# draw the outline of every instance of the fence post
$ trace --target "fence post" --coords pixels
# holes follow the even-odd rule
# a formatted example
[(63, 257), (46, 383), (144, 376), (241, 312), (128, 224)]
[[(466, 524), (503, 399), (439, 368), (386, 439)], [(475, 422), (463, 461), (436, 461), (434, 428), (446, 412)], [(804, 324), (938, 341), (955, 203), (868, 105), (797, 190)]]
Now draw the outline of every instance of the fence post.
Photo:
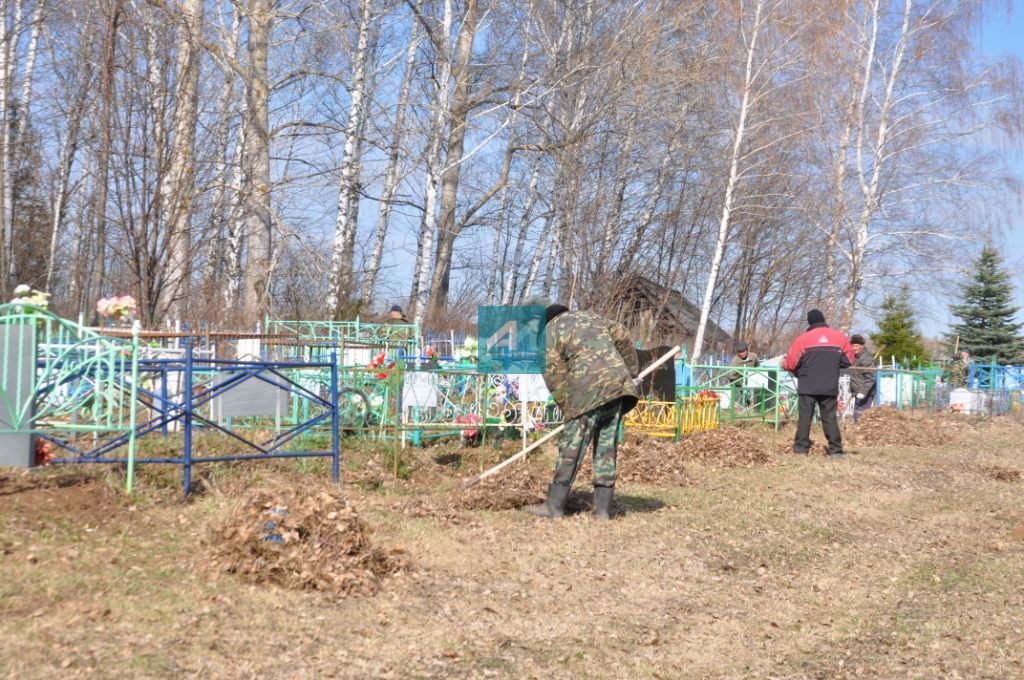
[(192, 401), (193, 379), (193, 351), (191, 338), (183, 338), (185, 349), (185, 355), (183, 397), (184, 442), (183, 457), (184, 461), (183, 468), (183, 482), (184, 492), (186, 496), (190, 493), (191, 487), (192, 457)]
[(330, 356), (331, 360), (331, 384), (330, 393), (332, 412), (331, 430), (332, 440), (332, 477), (333, 481), (338, 482), (340, 478), (340, 456), (338, 398), (338, 389), (339, 385), (338, 374), (337, 353), (333, 349)]
[(129, 494), (133, 491), (135, 456), (135, 448), (137, 429), (137, 406), (139, 370), (138, 364), (141, 326), (137, 320), (132, 324), (131, 363), (131, 386), (129, 394), (129, 422), (128, 461), (126, 485), (126, 490)]
[(675, 397), (676, 421), (674, 441), (678, 442), (681, 441), (683, 421), (683, 402), (677, 393)]
[(166, 438), (168, 434), (168, 425), (167, 421), (169, 392), (168, 391), (168, 379), (169, 375), (168, 368), (168, 360), (165, 359), (160, 362), (161, 388), (161, 402), (160, 406), (162, 422), (161, 423), (161, 434)]

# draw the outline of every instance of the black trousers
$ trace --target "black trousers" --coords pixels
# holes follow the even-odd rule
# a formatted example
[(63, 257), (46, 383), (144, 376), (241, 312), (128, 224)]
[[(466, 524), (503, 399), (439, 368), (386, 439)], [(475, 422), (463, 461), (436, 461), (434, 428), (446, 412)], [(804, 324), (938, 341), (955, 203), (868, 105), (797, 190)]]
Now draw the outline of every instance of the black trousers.
[(836, 396), (812, 395), (800, 395), (799, 396), (799, 416), (793, 451), (797, 453), (807, 453), (811, 447), (810, 431), (816, 405), (818, 408), (823, 431), (828, 442), (828, 448), (829, 454), (842, 454), (843, 450), (840, 431), (836, 414), (837, 400)]

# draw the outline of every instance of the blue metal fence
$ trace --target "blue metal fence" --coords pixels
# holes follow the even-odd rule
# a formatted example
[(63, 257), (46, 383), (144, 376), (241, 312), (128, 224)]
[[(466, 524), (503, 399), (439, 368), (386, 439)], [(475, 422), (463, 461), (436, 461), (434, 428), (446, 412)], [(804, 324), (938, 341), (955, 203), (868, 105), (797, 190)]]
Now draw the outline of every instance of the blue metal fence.
[[(54, 463), (156, 463), (182, 465), (183, 487), (186, 494), (191, 491), (193, 466), (203, 463), (284, 458), (331, 458), (332, 478), (337, 482), (340, 472), (339, 411), (338, 406), (339, 376), (336, 362), (287, 362), (222, 360), (196, 357), (190, 344), (180, 358), (138, 360), (136, 389), (141, 414), (132, 433), (119, 433), (93, 448), (87, 446), (89, 440), (62, 438), (57, 430), (44, 435), (73, 455), (55, 459)], [(149, 435), (167, 436), (172, 432), (181, 432), (183, 443), (180, 455), (164, 456), (145, 456), (143, 446), (132, 461), (121, 455), (130, 435), (137, 440)], [(195, 447), (195, 435), (200, 432), (219, 433), (240, 447), (240, 452), (220, 455), (207, 455)], [(314, 429), (330, 432), (328, 448), (308, 450), (289, 450), (288, 445)], [(323, 390), (313, 390), (301, 380), (302, 372), (322, 371), (330, 380)], [(276, 417), (265, 409), (268, 398), (281, 400), (283, 405)], [(224, 415), (225, 404), (240, 404), (242, 415)], [(296, 399), (305, 405), (297, 419), (292, 404)], [(131, 374), (120, 375), (121, 381), (131, 381)], [(256, 427), (262, 421), (266, 427)]]

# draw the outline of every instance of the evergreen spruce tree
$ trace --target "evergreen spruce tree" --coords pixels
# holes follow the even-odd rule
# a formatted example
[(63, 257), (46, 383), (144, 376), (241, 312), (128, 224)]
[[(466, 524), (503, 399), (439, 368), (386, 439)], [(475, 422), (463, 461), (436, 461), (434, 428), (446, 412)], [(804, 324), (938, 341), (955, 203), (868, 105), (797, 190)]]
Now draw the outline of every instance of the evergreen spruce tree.
[(968, 349), (977, 360), (995, 360), (1002, 364), (1019, 362), (1024, 354), (1024, 341), (1020, 334), (1023, 324), (1014, 322), (1015, 315), (1019, 308), (1011, 304), (1013, 289), (1009, 273), (1005, 270), (999, 253), (993, 247), (985, 247), (975, 263), (973, 278), (963, 288), (963, 303), (950, 306), (951, 312), (961, 320), (953, 326), (948, 338), (951, 352), (959, 342), (959, 347)]
[(876, 351), (880, 353), (884, 360), (894, 356), (904, 366), (923, 361), (928, 357), (921, 336), (916, 329), (913, 310), (910, 304), (909, 290), (905, 285), (899, 292), (886, 297), (881, 307), (883, 315), (878, 324), (878, 331), (869, 335)]

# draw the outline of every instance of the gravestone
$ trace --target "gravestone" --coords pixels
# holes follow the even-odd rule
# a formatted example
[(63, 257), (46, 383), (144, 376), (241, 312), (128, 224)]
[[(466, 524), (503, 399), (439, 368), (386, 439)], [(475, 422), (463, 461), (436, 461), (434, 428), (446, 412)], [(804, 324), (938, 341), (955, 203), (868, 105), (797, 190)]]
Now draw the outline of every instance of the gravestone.
[(35, 345), (35, 327), (33, 322), (0, 325), (0, 356), (2, 360), (0, 367), (0, 466), (32, 467), (35, 463), (32, 429), (32, 412), (34, 397)]
[[(668, 361), (660, 366), (644, 379), (641, 389), (641, 398), (651, 397), (657, 401), (674, 401), (676, 393), (676, 370), (673, 361)], [(641, 349), (637, 350), (640, 371), (642, 371), (673, 348), (667, 346), (659, 346), (647, 350)]]
[[(212, 417), (217, 420), (229, 417), (261, 416), (268, 417), (282, 415), (288, 412), (289, 390), (267, 382), (254, 375), (212, 399)], [(280, 381), (280, 378), (268, 372), (267, 378)]]

